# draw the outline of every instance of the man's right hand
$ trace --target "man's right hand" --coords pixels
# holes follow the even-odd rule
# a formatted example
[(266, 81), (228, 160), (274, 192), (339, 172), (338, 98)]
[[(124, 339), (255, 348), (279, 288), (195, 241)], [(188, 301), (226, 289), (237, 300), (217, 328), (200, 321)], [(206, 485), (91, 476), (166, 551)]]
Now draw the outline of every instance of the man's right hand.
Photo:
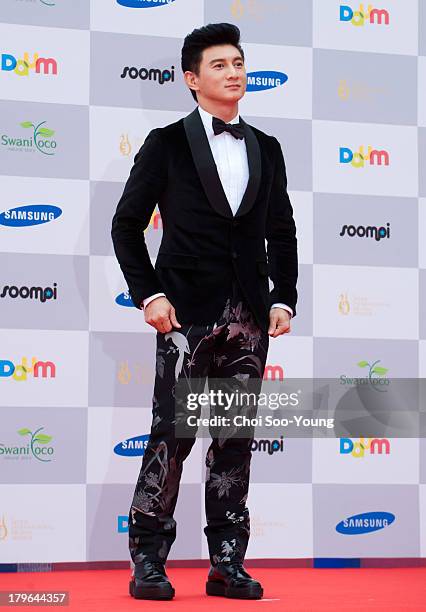
[(144, 309), (144, 313), (145, 321), (161, 333), (168, 333), (175, 327), (181, 327), (176, 318), (175, 309), (166, 297), (161, 297), (154, 298)]

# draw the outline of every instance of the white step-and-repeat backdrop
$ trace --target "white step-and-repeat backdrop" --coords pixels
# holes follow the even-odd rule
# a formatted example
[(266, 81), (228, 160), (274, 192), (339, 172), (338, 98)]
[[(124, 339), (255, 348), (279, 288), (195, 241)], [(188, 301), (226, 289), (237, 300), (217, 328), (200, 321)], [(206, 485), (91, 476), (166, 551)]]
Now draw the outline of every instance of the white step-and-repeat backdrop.
[[(382, 0), (373, 4), (341, 0), (1, 0), (0, 18), (0, 563), (127, 560), (127, 514), (150, 426), (156, 334), (131, 303), (113, 251), (110, 235), (111, 220), (135, 155), (150, 130), (184, 117), (195, 105), (183, 82), (179, 59), (183, 37), (194, 28), (210, 22), (228, 21), (240, 26), (250, 84), (239, 109), (246, 121), (279, 138), (286, 159), (289, 189), (298, 228), (300, 255), (299, 307), (291, 335), (271, 341), (266, 377), (337, 377), (348, 386), (357, 378), (418, 378), (426, 375), (426, 290), (426, 3), (422, 0)], [(253, 526), (248, 558), (353, 558), (426, 556), (426, 444), (420, 439), (388, 439), (380, 441), (286, 439), (284, 430), (274, 445), (255, 443), (249, 501)], [(199, 439), (185, 465), (177, 510), (178, 534), (170, 559), (208, 558), (204, 533), (204, 458), (208, 441)], [(154, 261), (161, 238), (161, 219), (157, 209), (145, 234)], [(374, 530), (346, 520), (356, 515), (376, 519)]]

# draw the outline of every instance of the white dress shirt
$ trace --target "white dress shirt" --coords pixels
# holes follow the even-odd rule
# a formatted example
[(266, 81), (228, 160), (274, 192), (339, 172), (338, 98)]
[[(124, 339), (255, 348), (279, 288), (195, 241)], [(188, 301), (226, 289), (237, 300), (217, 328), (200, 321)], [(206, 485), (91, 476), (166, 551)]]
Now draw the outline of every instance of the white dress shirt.
[[(225, 131), (220, 134), (215, 135), (213, 130), (212, 123), (213, 116), (200, 106), (197, 107), (204, 126), (207, 137), (222, 185), (233, 214), (235, 215), (239, 207), (247, 186), (249, 175), (249, 170), (245, 139), (237, 139), (231, 134)], [(143, 300), (143, 306), (144, 308), (153, 300), (157, 297), (166, 295), (163, 293), (157, 293)], [(274, 303), (271, 307), (280, 307), (288, 311), (292, 317), (293, 312), (290, 307), (282, 303)], [(230, 123), (239, 123), (239, 113), (235, 117), (228, 122)]]

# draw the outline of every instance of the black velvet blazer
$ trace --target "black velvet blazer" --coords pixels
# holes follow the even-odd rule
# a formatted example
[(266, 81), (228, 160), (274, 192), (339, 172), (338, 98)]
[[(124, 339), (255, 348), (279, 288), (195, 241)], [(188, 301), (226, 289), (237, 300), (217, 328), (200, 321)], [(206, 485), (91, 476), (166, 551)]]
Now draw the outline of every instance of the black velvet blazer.
[[(134, 159), (134, 163), (113, 217), (111, 233), (115, 252), (135, 306), (139, 308), (143, 299), (157, 292), (164, 292), (176, 310), (179, 323), (212, 324), (222, 311), (226, 298), (230, 294), (232, 278), (235, 274), (257, 321), (264, 331), (268, 328), (270, 306), (276, 302), (286, 303), (296, 314), (298, 264), (296, 233), (292, 207), (288, 196), (285, 164), (279, 141), (241, 120), (244, 126), (249, 168), (249, 181), (238, 211), (234, 217), (222, 186), (199, 112), (196, 108), (188, 116), (162, 128), (152, 129)], [(161, 214), (163, 234), (155, 266), (151, 262), (143, 235), (157, 202)], [(273, 280), (274, 288), (270, 292), (268, 276)]]

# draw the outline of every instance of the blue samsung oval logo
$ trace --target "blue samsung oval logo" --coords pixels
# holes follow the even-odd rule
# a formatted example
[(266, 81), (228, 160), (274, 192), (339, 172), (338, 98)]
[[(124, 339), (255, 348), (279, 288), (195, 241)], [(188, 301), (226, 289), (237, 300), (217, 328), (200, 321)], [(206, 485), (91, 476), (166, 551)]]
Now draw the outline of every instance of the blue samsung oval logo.
[(114, 453), (121, 456), (133, 457), (136, 456), (143, 456), (150, 437), (148, 434), (127, 439), (117, 444), (114, 448)]
[(275, 71), (259, 71), (255, 72), (251, 72), (247, 74), (247, 92), (254, 91), (261, 91), (274, 88), (284, 84), (288, 80), (288, 76), (284, 73)]
[(388, 512), (368, 512), (351, 516), (343, 520), (336, 525), (336, 531), (345, 535), (356, 535), (369, 533), (383, 529), (393, 523), (395, 519), (395, 515)]
[(118, 305), (128, 307), (134, 307), (134, 304), (128, 292), (129, 291), (127, 291), (118, 295), (115, 299), (115, 301)]
[(47, 223), (57, 218), (62, 214), (62, 210), (56, 206), (39, 204), (41, 205), (29, 205), (13, 208), (0, 213), (0, 225), (12, 227), (32, 226)]
[(133, 8), (151, 8), (161, 6), (168, 5), (174, 2), (176, 0), (117, 0), (118, 4), (124, 7)]

